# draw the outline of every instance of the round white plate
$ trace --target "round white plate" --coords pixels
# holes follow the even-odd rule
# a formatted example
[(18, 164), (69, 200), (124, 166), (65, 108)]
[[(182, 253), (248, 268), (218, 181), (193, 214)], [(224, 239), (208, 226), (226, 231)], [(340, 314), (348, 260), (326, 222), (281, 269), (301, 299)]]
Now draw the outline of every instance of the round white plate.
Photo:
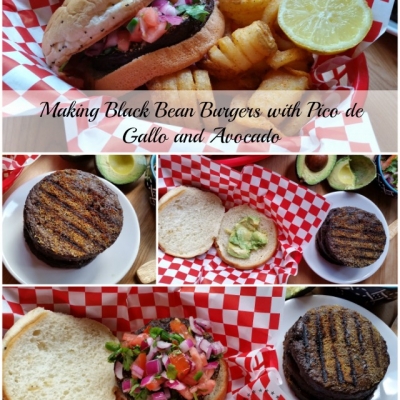
[(336, 297), (330, 296), (316, 295), (292, 299), (285, 302), (282, 316), (280, 320), (279, 336), (281, 339), (277, 347), (280, 374), (283, 382), (281, 388), (285, 395), (286, 400), (295, 400), (297, 399), (289, 387), (285, 379), (282, 368), (283, 346), (283, 338), (286, 333), (299, 317), (306, 313), (309, 309), (324, 305), (340, 305), (356, 311), (370, 320), (386, 341), (391, 361), (385, 376), (375, 392), (372, 400), (397, 400), (398, 387), (397, 344), (397, 337), (391, 329), (386, 324), (373, 314), (364, 308), (352, 302)]
[(113, 284), (120, 281), (133, 265), (138, 252), (140, 240), (140, 229), (137, 216), (131, 204), (123, 193), (112, 184), (101, 178), (104, 183), (117, 194), (123, 210), (123, 225), (121, 233), (113, 245), (98, 256), (89, 264), (79, 269), (64, 269), (54, 268), (49, 266), (32, 254), (23, 236), (23, 210), (27, 196), (32, 187), (48, 174), (43, 174), (24, 184), (14, 191), (4, 205), (2, 222), (3, 226), (3, 262), (12, 275), (21, 283), (29, 284)]
[(389, 247), (389, 229), (385, 218), (379, 208), (371, 201), (360, 194), (342, 191), (344, 192), (333, 192), (326, 195), (325, 197), (332, 206), (329, 208), (334, 208), (348, 206), (356, 207), (372, 213), (382, 222), (386, 235), (386, 242), (384, 250), (378, 260), (369, 266), (362, 268), (354, 268), (337, 265), (331, 263), (321, 256), (316, 247), (316, 239), (315, 235), (306, 247), (303, 253), (304, 259), (313, 271), (321, 277), (330, 282), (335, 283), (356, 283), (366, 279), (375, 273), (382, 265), (387, 255)]

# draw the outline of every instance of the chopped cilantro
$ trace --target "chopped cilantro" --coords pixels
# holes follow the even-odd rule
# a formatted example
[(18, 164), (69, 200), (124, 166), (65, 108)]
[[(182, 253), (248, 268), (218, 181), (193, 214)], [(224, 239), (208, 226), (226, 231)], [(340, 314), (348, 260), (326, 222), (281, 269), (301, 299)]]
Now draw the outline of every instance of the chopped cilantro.
[(205, 9), (205, 5), (195, 4), (191, 4), (193, 5), (181, 5), (176, 7), (177, 12), (178, 10), (178, 15), (186, 14), (194, 19), (204, 22), (206, 19), (207, 15), (209, 15), (209, 12)]

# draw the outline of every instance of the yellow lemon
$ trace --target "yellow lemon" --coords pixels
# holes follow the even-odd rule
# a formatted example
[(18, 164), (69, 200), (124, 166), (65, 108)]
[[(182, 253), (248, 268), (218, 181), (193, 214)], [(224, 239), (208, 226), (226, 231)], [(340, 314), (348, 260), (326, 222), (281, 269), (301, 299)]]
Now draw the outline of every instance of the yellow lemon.
[(278, 19), (279, 26), (291, 40), (299, 46), (317, 54), (337, 54), (353, 47), (360, 43), (364, 38), (371, 27), (373, 20), (372, 12), (365, 0), (282, 0), (279, 8)]

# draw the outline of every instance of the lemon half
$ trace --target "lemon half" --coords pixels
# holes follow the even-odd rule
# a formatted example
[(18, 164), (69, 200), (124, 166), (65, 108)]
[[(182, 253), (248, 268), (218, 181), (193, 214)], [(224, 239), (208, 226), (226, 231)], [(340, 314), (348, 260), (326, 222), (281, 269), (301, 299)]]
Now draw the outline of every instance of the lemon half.
[(371, 27), (373, 20), (372, 12), (365, 0), (282, 0), (279, 8), (278, 19), (279, 26), (292, 41), (299, 46), (317, 54), (336, 54), (342, 52), (355, 46), (361, 42), (367, 34)]

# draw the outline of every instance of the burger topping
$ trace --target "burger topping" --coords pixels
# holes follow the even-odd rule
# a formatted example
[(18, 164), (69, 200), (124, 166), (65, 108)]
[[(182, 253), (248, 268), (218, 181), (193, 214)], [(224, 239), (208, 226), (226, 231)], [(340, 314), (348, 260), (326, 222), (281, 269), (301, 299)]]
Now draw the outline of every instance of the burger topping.
[(170, 389), (175, 390), (184, 398), (190, 400), (212, 393), (216, 383), (213, 377), (214, 373), (219, 366), (219, 359), (227, 349), (219, 342), (211, 342), (205, 330), (210, 326), (209, 322), (204, 320), (190, 317), (188, 326), (178, 319), (170, 320), (168, 331), (160, 327), (154, 327), (148, 326), (141, 334), (124, 333), (121, 343), (106, 342), (106, 347), (111, 353), (108, 360), (114, 363), (114, 372), (121, 389), (130, 399), (139, 400), (147, 400), (150, 396), (151, 400), (165, 400), (171, 397)]
[(167, 0), (156, 0), (148, 7), (142, 8), (134, 18), (124, 27), (119, 28), (91, 46), (85, 52), (86, 55), (91, 57), (109, 53), (114, 50), (118, 50), (122, 52), (128, 52), (131, 43), (153, 43), (165, 34), (171, 26), (175, 26), (179, 25), (187, 18), (191, 18), (203, 22), (209, 14), (204, 4), (200, 4), (200, 0), (178, 0), (173, 3)]

